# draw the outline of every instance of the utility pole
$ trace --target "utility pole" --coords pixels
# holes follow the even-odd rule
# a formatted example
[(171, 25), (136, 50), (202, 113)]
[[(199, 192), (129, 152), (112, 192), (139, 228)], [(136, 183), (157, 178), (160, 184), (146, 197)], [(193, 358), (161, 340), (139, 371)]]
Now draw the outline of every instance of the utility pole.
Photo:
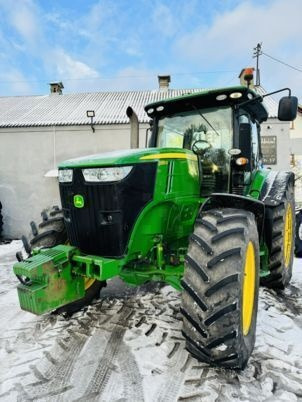
[(260, 79), (259, 62), (259, 57), (262, 53), (262, 48), (261, 50), (262, 45), (262, 41), (261, 43), (258, 43), (256, 47), (252, 50), (254, 50), (253, 57), (255, 58), (256, 56), (256, 86), (260, 86)]

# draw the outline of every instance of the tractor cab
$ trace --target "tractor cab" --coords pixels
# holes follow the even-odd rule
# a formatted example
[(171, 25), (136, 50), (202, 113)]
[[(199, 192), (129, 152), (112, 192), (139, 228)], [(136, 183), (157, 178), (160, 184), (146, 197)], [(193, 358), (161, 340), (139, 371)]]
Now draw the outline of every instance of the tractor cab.
[[(262, 97), (252, 90), (244, 86), (235, 87), (199, 92), (172, 99), (163, 100), (146, 106), (145, 110), (153, 120), (153, 130), (149, 145), (153, 147), (163, 148), (168, 147), (189, 149), (198, 156), (201, 187), (201, 196), (208, 196), (214, 193), (232, 193), (240, 195), (245, 195), (247, 183), (251, 182), (251, 174), (261, 168), (260, 124), (268, 118), (268, 114), (262, 102)], [(293, 116), (285, 116), (284, 109), (291, 110), (289, 104), (282, 106), (282, 101), (278, 110), (282, 121), (289, 119)], [(285, 97), (287, 103), (290, 97)]]
[(215, 192), (243, 194), (245, 181), (250, 171), (257, 168), (261, 161), (260, 142), (260, 132), (259, 127), (260, 123), (266, 120), (268, 116), (266, 109), (259, 101), (245, 103), (259, 97), (255, 92), (245, 87), (235, 87), (208, 91), (186, 95), (182, 97), (161, 101), (147, 106), (145, 110), (154, 121), (150, 146), (160, 148), (167, 147), (184, 148), (190, 150), (198, 156), (201, 186), (201, 196), (207, 196)]

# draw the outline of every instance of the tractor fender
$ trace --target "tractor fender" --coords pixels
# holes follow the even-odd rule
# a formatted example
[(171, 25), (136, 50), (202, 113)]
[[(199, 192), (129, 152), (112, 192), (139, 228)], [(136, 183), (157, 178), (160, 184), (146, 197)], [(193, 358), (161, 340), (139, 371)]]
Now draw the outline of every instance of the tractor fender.
[(205, 211), (216, 208), (230, 208), (241, 209), (249, 211), (254, 214), (257, 226), (259, 237), (260, 238), (262, 237), (264, 225), (265, 207), (263, 202), (252, 198), (233, 194), (225, 193), (212, 193), (203, 204), (200, 209), (200, 212)]
[(267, 207), (275, 207), (279, 205), (283, 202), (286, 192), (288, 185), (291, 184), (294, 186), (295, 177), (294, 173), (289, 171), (281, 172), (271, 171), (267, 177), (261, 191), (259, 198), (265, 205)]

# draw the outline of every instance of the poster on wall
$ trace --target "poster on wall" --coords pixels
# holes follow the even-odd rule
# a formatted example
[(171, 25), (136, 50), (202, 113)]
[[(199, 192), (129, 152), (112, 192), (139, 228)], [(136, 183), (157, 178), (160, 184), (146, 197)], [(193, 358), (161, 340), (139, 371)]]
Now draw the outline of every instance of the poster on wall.
[(263, 164), (266, 165), (276, 165), (277, 163), (277, 137), (275, 136), (261, 136), (261, 147), (263, 158)]

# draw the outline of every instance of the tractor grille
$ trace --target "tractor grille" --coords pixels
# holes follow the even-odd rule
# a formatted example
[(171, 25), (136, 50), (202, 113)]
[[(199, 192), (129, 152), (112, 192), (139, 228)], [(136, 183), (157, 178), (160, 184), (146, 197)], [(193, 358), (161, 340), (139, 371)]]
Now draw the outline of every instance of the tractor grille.
[[(157, 163), (142, 163), (133, 166), (133, 168), (128, 176), (124, 179), (118, 182), (106, 183), (86, 183), (82, 173), (82, 169), (73, 169), (73, 183), (60, 183), (60, 191), (65, 223), (69, 240), (72, 245), (78, 247), (83, 253), (97, 255), (107, 257), (120, 257), (124, 255), (126, 251), (126, 247), (134, 224), (139, 214), (146, 204), (153, 199)], [(78, 208), (74, 206), (74, 195), (81, 195), (84, 199), (84, 208)]]

